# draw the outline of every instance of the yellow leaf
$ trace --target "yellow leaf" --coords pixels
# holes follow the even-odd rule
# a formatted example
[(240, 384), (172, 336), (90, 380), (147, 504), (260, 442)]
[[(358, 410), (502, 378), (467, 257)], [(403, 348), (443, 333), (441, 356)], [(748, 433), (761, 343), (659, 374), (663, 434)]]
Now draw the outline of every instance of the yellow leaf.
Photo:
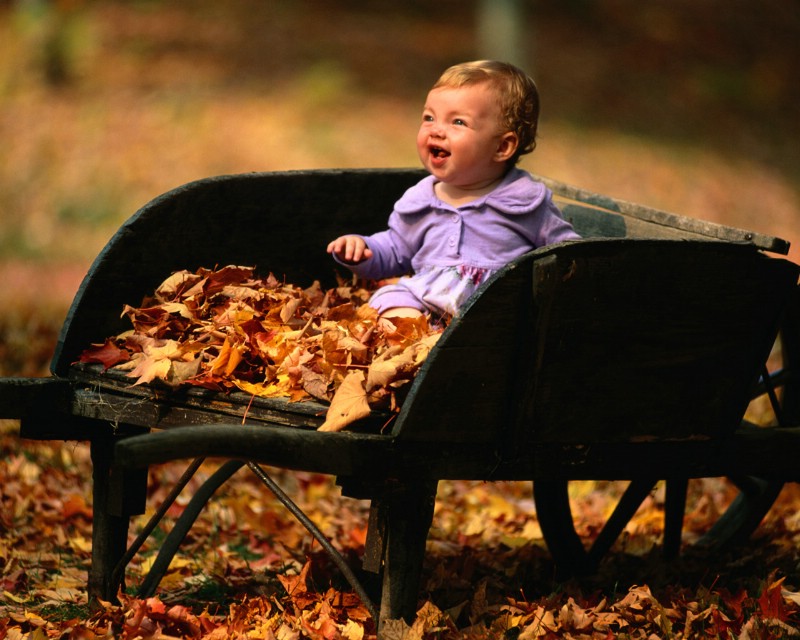
[(363, 640), (364, 636), (364, 627), (353, 620), (348, 620), (341, 629), (341, 635), (346, 640)]
[(233, 384), (238, 388), (245, 392), (258, 397), (282, 397), (290, 395), (291, 388), (288, 384), (289, 378), (286, 374), (282, 374), (277, 377), (277, 383), (252, 383), (234, 378), (232, 380)]
[(4, 589), (3, 594), (3, 598), (10, 600), (19, 604), (25, 603), (29, 598), (22, 598)]
[(366, 391), (364, 387), (365, 376), (363, 371), (359, 370), (348, 373), (334, 395), (327, 413), (325, 422), (319, 427), (319, 431), (339, 431), (357, 420), (368, 416), (370, 412)]
[(74, 535), (69, 538), (69, 542), (72, 549), (78, 551), (86, 553), (90, 552), (92, 548), (92, 544), (90, 540), (80, 535)]

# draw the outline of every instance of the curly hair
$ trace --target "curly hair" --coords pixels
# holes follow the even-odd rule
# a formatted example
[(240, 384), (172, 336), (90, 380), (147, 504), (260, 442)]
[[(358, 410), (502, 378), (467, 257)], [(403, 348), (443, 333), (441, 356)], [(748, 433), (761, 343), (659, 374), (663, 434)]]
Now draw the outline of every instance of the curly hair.
[(540, 108), (539, 93), (534, 81), (526, 74), (515, 66), (505, 62), (490, 60), (480, 60), (457, 64), (445, 70), (432, 88), (454, 88), (486, 82), (490, 83), (497, 92), (501, 114), (501, 124), (505, 130), (514, 132), (518, 138), (518, 147), (515, 153), (508, 161), (509, 166), (514, 166), (522, 155), (532, 152), (535, 148)]

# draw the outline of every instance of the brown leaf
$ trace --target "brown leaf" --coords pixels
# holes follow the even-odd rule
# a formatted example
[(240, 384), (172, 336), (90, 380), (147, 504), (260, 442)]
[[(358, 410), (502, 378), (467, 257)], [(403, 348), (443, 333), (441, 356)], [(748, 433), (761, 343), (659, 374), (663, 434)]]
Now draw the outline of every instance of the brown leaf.
[(380, 357), (374, 359), (368, 369), (366, 384), (366, 391), (371, 391), (377, 387), (383, 387), (387, 386), (396, 379), (403, 368), (411, 365), (414, 361), (412, 353), (407, 350), (403, 350), (401, 346), (395, 345), (382, 354)]
[(186, 270), (182, 270), (174, 273), (165, 280), (158, 287), (155, 292), (157, 299), (165, 301), (173, 300), (180, 296), (184, 292), (189, 289), (201, 279), (199, 275), (193, 274)]
[(402, 619), (389, 619), (382, 622), (382, 631), (381, 636), (382, 640), (422, 640), (423, 636), (421, 632), (411, 627)]
[(199, 273), (206, 276), (206, 282), (204, 291), (207, 296), (222, 291), (227, 285), (237, 285), (253, 277), (254, 267), (236, 266), (230, 265), (217, 270), (200, 270)]
[(327, 412), (325, 422), (319, 427), (319, 431), (340, 431), (357, 420), (368, 416), (370, 412), (366, 391), (364, 387), (365, 378), (364, 371), (356, 370), (348, 373), (335, 393)]
[(279, 574), (278, 578), (290, 598), (299, 611), (304, 609), (309, 605), (317, 601), (317, 595), (310, 591), (308, 585), (309, 574), (312, 560), (308, 559), (297, 576), (288, 576)]

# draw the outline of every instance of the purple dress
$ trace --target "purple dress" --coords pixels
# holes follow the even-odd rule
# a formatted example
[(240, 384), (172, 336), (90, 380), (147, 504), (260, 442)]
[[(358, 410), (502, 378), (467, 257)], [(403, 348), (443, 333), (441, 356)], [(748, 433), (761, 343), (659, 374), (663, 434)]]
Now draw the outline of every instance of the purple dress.
[(388, 229), (364, 238), (374, 256), (358, 265), (346, 265), (361, 278), (378, 279), (402, 276), (397, 282), (381, 287), (373, 295), (368, 304), (382, 313), (393, 307), (413, 307), (436, 318), (454, 314), (489, 276), (512, 260), (533, 249), (558, 242), (579, 239), (571, 225), (562, 218), (552, 199), (552, 192), (523, 170), (514, 167), (493, 191), (476, 200), (456, 208), (440, 200), (434, 193), (435, 177), (428, 176), (412, 187), (398, 200), (389, 218)]

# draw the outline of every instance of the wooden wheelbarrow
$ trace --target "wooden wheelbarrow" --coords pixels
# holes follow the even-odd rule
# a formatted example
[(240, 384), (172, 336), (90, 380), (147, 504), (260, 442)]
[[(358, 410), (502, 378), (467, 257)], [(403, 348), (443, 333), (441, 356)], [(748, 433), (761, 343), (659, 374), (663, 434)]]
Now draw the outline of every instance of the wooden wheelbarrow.
[[(669, 214), (546, 181), (584, 240), (542, 248), (523, 256), (496, 273), (446, 329), (413, 382), (397, 417), (382, 431), (388, 416), (377, 411), (346, 432), (317, 432), (325, 405), (192, 390), (178, 392), (131, 384), (126, 377), (75, 363), (86, 346), (127, 329), (119, 314), (124, 304), (138, 301), (174, 270), (247, 263), (301, 285), (317, 279), (332, 287), (335, 273), (324, 244), (345, 229), (368, 233), (381, 229), (395, 199), (423, 175), (415, 170), (328, 170), (222, 176), (190, 183), (149, 202), (117, 231), (87, 273), (62, 329), (49, 378), (0, 380), (0, 415), (20, 419), (22, 438), (90, 441), (94, 472), (94, 513), (89, 596), (113, 599), (142, 535), (129, 547), (128, 519), (144, 510), (148, 466), (178, 459), (194, 459), (183, 482), (205, 457), (229, 459), (193, 500), (142, 588), (152, 593), (186, 530), (212, 492), (245, 463), (280, 495), (261, 465), (334, 475), (344, 495), (372, 501), (364, 568), (383, 574), (378, 606), (339, 556), (338, 563), (377, 619), (413, 617), (418, 603), (425, 546), (440, 479), (532, 480), (542, 531), (558, 565), (568, 571), (590, 570), (604, 555), (656, 481), (668, 480), (665, 551), (678, 551), (687, 479), (729, 475), (742, 491), (714, 532), (716, 542), (739, 541), (756, 527), (784, 482), (796, 479), (797, 395), (791, 369), (797, 354), (797, 264), (771, 254), (786, 254), (789, 245), (783, 240)], [(574, 533), (566, 488), (570, 479), (630, 479), (630, 488), (598, 539), (589, 544)], [(741, 421), (751, 398), (768, 392), (781, 423), (760, 429)], [(769, 371), (766, 364), (780, 334), (784, 368)], [(285, 495), (280, 497), (319, 535)]]

